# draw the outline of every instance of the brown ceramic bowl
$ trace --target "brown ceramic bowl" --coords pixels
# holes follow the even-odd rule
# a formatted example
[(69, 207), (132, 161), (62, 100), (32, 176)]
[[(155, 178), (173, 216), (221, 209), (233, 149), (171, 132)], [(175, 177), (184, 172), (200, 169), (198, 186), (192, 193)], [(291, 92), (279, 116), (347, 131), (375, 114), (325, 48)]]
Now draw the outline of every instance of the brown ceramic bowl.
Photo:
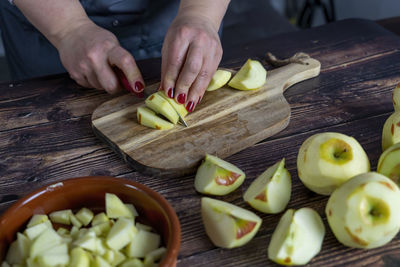
[(85, 207), (98, 211), (105, 209), (105, 193), (115, 193), (123, 202), (134, 204), (139, 214), (138, 219), (142, 219), (155, 228), (157, 232), (161, 235), (163, 242), (167, 249), (167, 253), (161, 261), (160, 266), (175, 266), (180, 246), (180, 225), (176, 213), (170, 205), (161, 195), (145, 186), (136, 182), (119, 178), (94, 176), (69, 179), (64, 181), (41, 188), (26, 196), (15, 203), (0, 217), (0, 263), (4, 259), (6, 251), (9, 245), (16, 237), (16, 233), (23, 230), (26, 224), (33, 214), (48, 214), (53, 211), (67, 209), (75, 210)]

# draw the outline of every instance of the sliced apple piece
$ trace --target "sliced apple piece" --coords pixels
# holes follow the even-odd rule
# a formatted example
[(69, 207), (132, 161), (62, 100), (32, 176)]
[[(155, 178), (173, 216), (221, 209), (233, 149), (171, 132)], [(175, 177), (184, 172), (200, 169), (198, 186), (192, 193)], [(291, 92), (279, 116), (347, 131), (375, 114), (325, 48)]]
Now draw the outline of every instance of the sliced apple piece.
[(130, 209), (130, 208), (123, 203), (115, 194), (107, 193), (106, 194), (105, 200), (106, 202), (106, 213), (109, 219), (110, 218), (118, 218), (122, 217), (129, 218), (133, 218), (133, 215)]
[(126, 248), (126, 255), (131, 258), (135, 257), (140, 258), (144, 257), (150, 252), (156, 249), (160, 246), (160, 236), (157, 234), (143, 230), (138, 229), (138, 232)]
[(55, 223), (70, 225), (71, 223), (70, 219), (72, 212), (70, 209), (65, 210), (55, 211), (49, 214), (50, 220)]
[(243, 245), (250, 241), (256, 234), (261, 224), (261, 218), (252, 212), (242, 208), (223, 201), (213, 199), (205, 197), (201, 198), (201, 211), (203, 223), (207, 234), (213, 244), (219, 247), (228, 248), (238, 247)]
[(179, 117), (176, 110), (172, 107), (168, 100), (164, 98), (164, 97), (157, 93), (154, 93), (148, 97), (145, 101), (146, 106), (155, 112), (162, 115), (174, 124), (177, 124)]
[(52, 228), (52, 225), (50, 221), (48, 220), (41, 223), (35, 225), (26, 229), (24, 232), (28, 239), (32, 240), (36, 238), (38, 236), (44, 231), (49, 228)]
[(106, 214), (103, 212), (96, 214), (93, 218), (92, 222), (92, 226), (97, 226), (95, 225), (101, 224), (105, 222), (109, 222), (110, 221)]
[(139, 229), (147, 231), (152, 231), (152, 227), (148, 225), (142, 224), (138, 222), (135, 224), (135, 225), (137, 229)]
[(33, 215), (29, 222), (28, 221), (27, 228), (37, 225), (46, 221), (49, 221), (49, 219), (47, 215), (43, 214), (37, 214)]
[(39, 255), (57, 245), (61, 243), (63, 241), (62, 240), (61, 236), (57, 234), (55, 230), (51, 228), (48, 228), (42, 232), (32, 243), (30, 247), (30, 257), (34, 258)]
[(278, 213), (284, 210), (290, 200), (291, 192), (291, 175), (285, 167), (285, 159), (283, 159), (270, 167), (253, 181), (243, 196), (245, 201), (251, 206), (257, 210), (266, 213)]
[(252, 90), (257, 89), (264, 85), (266, 81), (267, 72), (263, 66), (259, 61), (255, 60), (248, 59), (247, 61), (241, 68), (227, 84), (233, 88), (241, 90)]
[(276, 228), (273, 233), (268, 249), (268, 258), (279, 264), (286, 265), (303, 265), (308, 263), (320, 251), (325, 233), (325, 227), (319, 214), (312, 209), (308, 208), (302, 208), (296, 211), (292, 209), (287, 210), (281, 218)]
[(352, 137), (340, 133), (332, 132), (326, 132), (313, 135), (306, 140), (301, 146), (298, 154), (297, 161), (298, 176), (305, 186), (316, 193), (324, 195), (329, 195), (338, 187), (352, 177), (358, 174), (367, 172), (371, 169), (368, 157), (364, 150), (357, 140)]
[(177, 103), (174, 99), (169, 98), (165, 93), (164, 91), (159, 91), (155, 94), (161, 95), (163, 97), (174, 107), (175, 111), (179, 113), (181, 117), (185, 118), (184, 117), (188, 114), (188, 112), (186, 108), (185, 105)]
[(70, 254), (71, 254), (70, 262), (68, 266), (69, 267), (90, 267), (90, 258), (87, 252), (83, 249), (79, 247), (76, 247), (72, 249)]
[(391, 146), (396, 143), (400, 142), (400, 111), (397, 111), (390, 115), (386, 121), (385, 122), (382, 132), (382, 151), (384, 151)]
[(63, 243), (64, 244), (59, 244), (50, 248), (38, 256), (37, 257), (37, 262), (38, 262), (40, 266), (47, 267), (53, 267), (64, 266), (69, 263), (69, 259), (68, 248), (67, 244)]
[(398, 185), (400, 186), (400, 143), (398, 143), (393, 145), (387, 149), (383, 152), (379, 159), (377, 168), (377, 172), (382, 174), (389, 178)]
[(400, 111), (400, 83), (398, 83), (394, 89), (393, 91), (393, 95), (392, 97), (394, 109), (396, 111)]
[(393, 239), (399, 231), (400, 227), (400, 211), (397, 204), (400, 203), (400, 192), (398, 186), (390, 179), (376, 172), (370, 172), (357, 175), (334, 191), (330, 197), (325, 210), (329, 225), (339, 242), (346, 246), (358, 248), (373, 248), (385, 245)]
[(230, 71), (221, 69), (217, 69), (210, 82), (206, 91), (213, 91), (218, 89), (222, 87), (228, 82), (232, 75), (232, 74)]
[(198, 169), (195, 178), (195, 189), (199, 192), (204, 194), (217, 195), (225, 195), (233, 191), (239, 187), (243, 182), (245, 178), (245, 173), (238, 168), (232, 164), (217, 157), (207, 154), (206, 153), (205, 159)]
[(164, 247), (160, 247), (150, 252), (145, 256), (144, 260), (144, 264), (146, 267), (149, 266), (158, 266), (158, 264), (154, 264), (159, 261), (160, 261), (166, 252), (166, 248)]
[(166, 130), (170, 129), (174, 127), (174, 124), (171, 123), (157, 116), (154, 111), (150, 110), (149, 108), (143, 107), (138, 107), (137, 112), (137, 117), (139, 124), (152, 128), (154, 128), (160, 130)]
[(111, 265), (104, 259), (99, 256), (96, 256), (94, 262), (93, 267), (111, 267)]
[(89, 225), (89, 224), (92, 220), (94, 216), (93, 212), (91, 210), (84, 207), (85, 208), (80, 209), (75, 215), (76, 218), (85, 226)]
[(106, 242), (109, 247), (115, 250), (119, 250), (121, 249), (130, 243), (133, 239), (137, 231), (136, 227), (135, 227), (132, 219), (128, 219), (120, 217), (117, 221), (112, 227), (107, 236)]
[[(130, 259), (122, 263), (123, 264), (119, 267), (145, 267), (144, 263), (139, 259), (135, 258), (131, 259)], [(152, 266), (150, 265), (149, 265), (147, 266)]]
[(6, 257), (6, 261), (10, 264), (23, 264), (28, 257), (29, 256), (30, 246), (30, 240), (24, 235), (20, 233), (17, 233), (17, 240), (16, 240), (12, 243), (11, 244), (8, 250)]

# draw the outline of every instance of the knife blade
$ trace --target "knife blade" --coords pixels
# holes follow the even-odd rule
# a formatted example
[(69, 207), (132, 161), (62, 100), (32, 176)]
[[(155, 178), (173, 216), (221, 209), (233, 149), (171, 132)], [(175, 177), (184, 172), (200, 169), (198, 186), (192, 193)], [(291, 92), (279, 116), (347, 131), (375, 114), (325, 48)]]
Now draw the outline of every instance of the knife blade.
[[(173, 105), (171, 103), (170, 107), (171, 106), (177, 114), (178, 115), (180, 124), (186, 127), (189, 127), (185, 120), (183, 118)], [(168, 101), (169, 101), (166, 96), (162, 95), (162, 97)]]

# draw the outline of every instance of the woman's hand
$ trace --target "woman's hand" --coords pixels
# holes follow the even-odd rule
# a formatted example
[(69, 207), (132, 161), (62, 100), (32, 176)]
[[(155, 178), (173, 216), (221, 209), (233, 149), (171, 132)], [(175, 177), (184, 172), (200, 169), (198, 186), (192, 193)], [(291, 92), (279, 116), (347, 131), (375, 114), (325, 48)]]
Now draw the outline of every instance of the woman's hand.
[(143, 91), (144, 87), (144, 81), (133, 57), (128, 51), (121, 47), (116, 37), (110, 32), (100, 27), (90, 21), (82, 24), (74, 30), (66, 33), (55, 44), (59, 52), (62, 63), (69, 73), (72, 79), (82, 86), (104, 90), (112, 94), (120, 90), (120, 82), (116, 74), (113, 70), (114, 66), (118, 67), (125, 75), (129, 81), (130, 89), (137, 93)]
[(172, 23), (165, 38), (162, 50), (161, 89), (165, 91), (170, 98), (174, 98), (179, 104), (185, 104), (187, 111), (192, 112), (201, 99), (211, 79), (217, 68), (222, 57), (222, 50), (217, 27), (209, 20), (202, 16), (178, 15)]

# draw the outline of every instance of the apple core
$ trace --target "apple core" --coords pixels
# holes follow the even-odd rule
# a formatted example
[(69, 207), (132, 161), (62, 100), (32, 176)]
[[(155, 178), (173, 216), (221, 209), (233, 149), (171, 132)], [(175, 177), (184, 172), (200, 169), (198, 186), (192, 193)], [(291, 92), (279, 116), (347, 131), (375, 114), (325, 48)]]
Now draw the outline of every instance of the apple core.
[(322, 158), (327, 161), (337, 164), (344, 164), (352, 160), (353, 158), (353, 154), (352, 149), (350, 145), (344, 141), (336, 138), (332, 138), (327, 141), (321, 144), (320, 149), (321, 158)]
[(360, 205), (360, 211), (361, 217), (364, 223), (368, 225), (377, 226), (375, 225), (383, 224), (387, 222), (390, 216), (390, 209), (387, 204), (383, 201), (374, 197), (368, 196), (366, 196), (361, 200)]

